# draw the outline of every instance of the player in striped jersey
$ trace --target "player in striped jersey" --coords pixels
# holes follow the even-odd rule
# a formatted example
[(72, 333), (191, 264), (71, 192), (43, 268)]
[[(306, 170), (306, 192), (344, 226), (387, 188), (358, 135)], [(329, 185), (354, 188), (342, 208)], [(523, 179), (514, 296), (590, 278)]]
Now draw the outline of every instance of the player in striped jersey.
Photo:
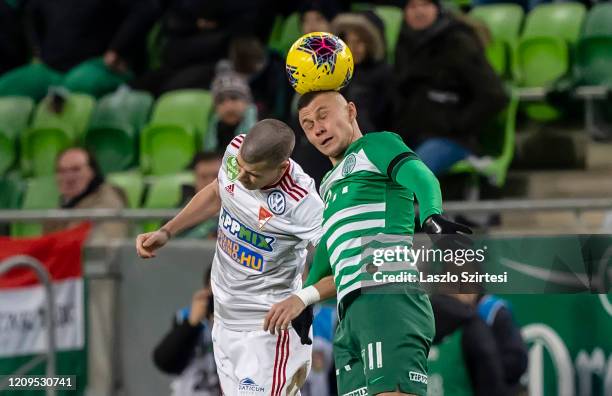
[(329, 157), (334, 167), (323, 179), (319, 190), (325, 202), (323, 218), (323, 236), (318, 246), (305, 289), (273, 307), (268, 316), (267, 326), (274, 328), (293, 317), (286, 312), (295, 312), (320, 298), (313, 284), (333, 273), (338, 299), (339, 323), (334, 342), (334, 352), (338, 377), (339, 395), (427, 395), (427, 357), (434, 333), (434, 320), (429, 298), (414, 285), (393, 285), (380, 283), (381, 275), (416, 270), (412, 263), (392, 260), (381, 265), (374, 265), (373, 251), (380, 248), (391, 250), (397, 247), (411, 246), (414, 229), (413, 198), (417, 197), (424, 229), (440, 238), (445, 234), (470, 233), (470, 229), (441, 218), (442, 204), (439, 183), (433, 174), (403, 142), (396, 133), (378, 132), (362, 135), (357, 122), (357, 111), (353, 103), (348, 103), (340, 93), (334, 91), (305, 93), (298, 105), (300, 123), (309, 141), (321, 152)]

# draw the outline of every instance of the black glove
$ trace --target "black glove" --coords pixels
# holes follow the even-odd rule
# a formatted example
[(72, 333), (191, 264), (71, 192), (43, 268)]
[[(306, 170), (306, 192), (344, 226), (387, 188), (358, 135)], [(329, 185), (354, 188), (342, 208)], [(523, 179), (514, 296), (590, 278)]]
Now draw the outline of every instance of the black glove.
[(300, 337), (300, 340), (303, 345), (312, 345), (312, 341), (309, 335), (310, 329), (312, 325), (313, 321), (313, 311), (312, 304), (303, 310), (301, 314), (291, 321), (292, 326)]
[(423, 229), (429, 236), (435, 246), (443, 250), (448, 249), (465, 249), (470, 248), (473, 244), (471, 239), (465, 234), (472, 234), (472, 230), (468, 227), (464, 225), (450, 221), (438, 214), (434, 214), (427, 218), (423, 224)]

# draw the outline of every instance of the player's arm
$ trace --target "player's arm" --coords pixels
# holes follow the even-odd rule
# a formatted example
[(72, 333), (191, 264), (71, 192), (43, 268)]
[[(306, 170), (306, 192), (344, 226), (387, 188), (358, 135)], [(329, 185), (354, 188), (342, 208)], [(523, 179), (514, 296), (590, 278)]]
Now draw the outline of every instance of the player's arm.
[(221, 205), (221, 201), (218, 188), (218, 182), (216, 178), (215, 180), (198, 192), (180, 212), (172, 219), (166, 223), (163, 227), (156, 231), (138, 235), (136, 242), (136, 247), (138, 255), (142, 258), (148, 258), (155, 257), (154, 251), (165, 245), (172, 236), (186, 229), (211, 218), (219, 212)]
[[(314, 259), (307, 278), (304, 288), (282, 301), (272, 306), (264, 321), (264, 330), (269, 331), (273, 334), (287, 328), (292, 321), (302, 314), (305, 309), (320, 301), (330, 298), (336, 295), (336, 291), (331, 269), (324, 243), (320, 243), (317, 248)], [(310, 326), (309, 323), (306, 330), (306, 335)]]

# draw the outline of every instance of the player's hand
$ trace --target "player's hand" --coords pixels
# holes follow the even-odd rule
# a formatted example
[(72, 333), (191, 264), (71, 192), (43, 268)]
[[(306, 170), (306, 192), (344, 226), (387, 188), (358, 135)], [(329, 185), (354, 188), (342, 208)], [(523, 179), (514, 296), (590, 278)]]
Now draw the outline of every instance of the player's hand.
[(281, 334), (282, 330), (287, 329), (292, 320), (296, 318), (306, 307), (300, 298), (295, 295), (292, 295), (286, 299), (272, 306), (265, 318), (264, 323), (264, 331), (270, 331), (271, 334)]
[(169, 238), (167, 233), (162, 231), (157, 231), (151, 232), (138, 235), (136, 239), (136, 248), (138, 256), (145, 259), (156, 257), (155, 251), (163, 246), (168, 242)]
[(201, 321), (205, 319), (208, 314), (209, 304), (209, 300), (212, 293), (211, 288), (204, 288), (195, 292), (193, 296), (188, 320), (191, 326), (197, 326)]
[(469, 248), (473, 245), (472, 240), (467, 236), (473, 232), (470, 228), (462, 224), (456, 223), (446, 219), (438, 214), (434, 214), (426, 219), (423, 224), (423, 229), (430, 237), (435, 246), (441, 249), (465, 249)]

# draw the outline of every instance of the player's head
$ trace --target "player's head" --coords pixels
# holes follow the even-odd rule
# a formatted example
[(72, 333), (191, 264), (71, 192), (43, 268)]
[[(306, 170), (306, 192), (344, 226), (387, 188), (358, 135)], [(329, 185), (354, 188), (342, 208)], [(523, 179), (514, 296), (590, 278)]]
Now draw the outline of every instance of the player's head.
[(288, 125), (281, 121), (273, 119), (265, 119), (258, 122), (250, 129), (241, 146), (237, 159), (240, 171), (238, 177), (243, 186), (250, 190), (260, 189), (273, 184), (280, 179), (289, 166), (289, 158), (295, 145), (295, 135), (293, 131)]
[(299, 122), (308, 140), (322, 153), (334, 161), (343, 157), (345, 151), (350, 144), (362, 136), (356, 120), (357, 112), (354, 103), (348, 101), (339, 93), (335, 91), (319, 91), (307, 93), (301, 96), (298, 102)]

